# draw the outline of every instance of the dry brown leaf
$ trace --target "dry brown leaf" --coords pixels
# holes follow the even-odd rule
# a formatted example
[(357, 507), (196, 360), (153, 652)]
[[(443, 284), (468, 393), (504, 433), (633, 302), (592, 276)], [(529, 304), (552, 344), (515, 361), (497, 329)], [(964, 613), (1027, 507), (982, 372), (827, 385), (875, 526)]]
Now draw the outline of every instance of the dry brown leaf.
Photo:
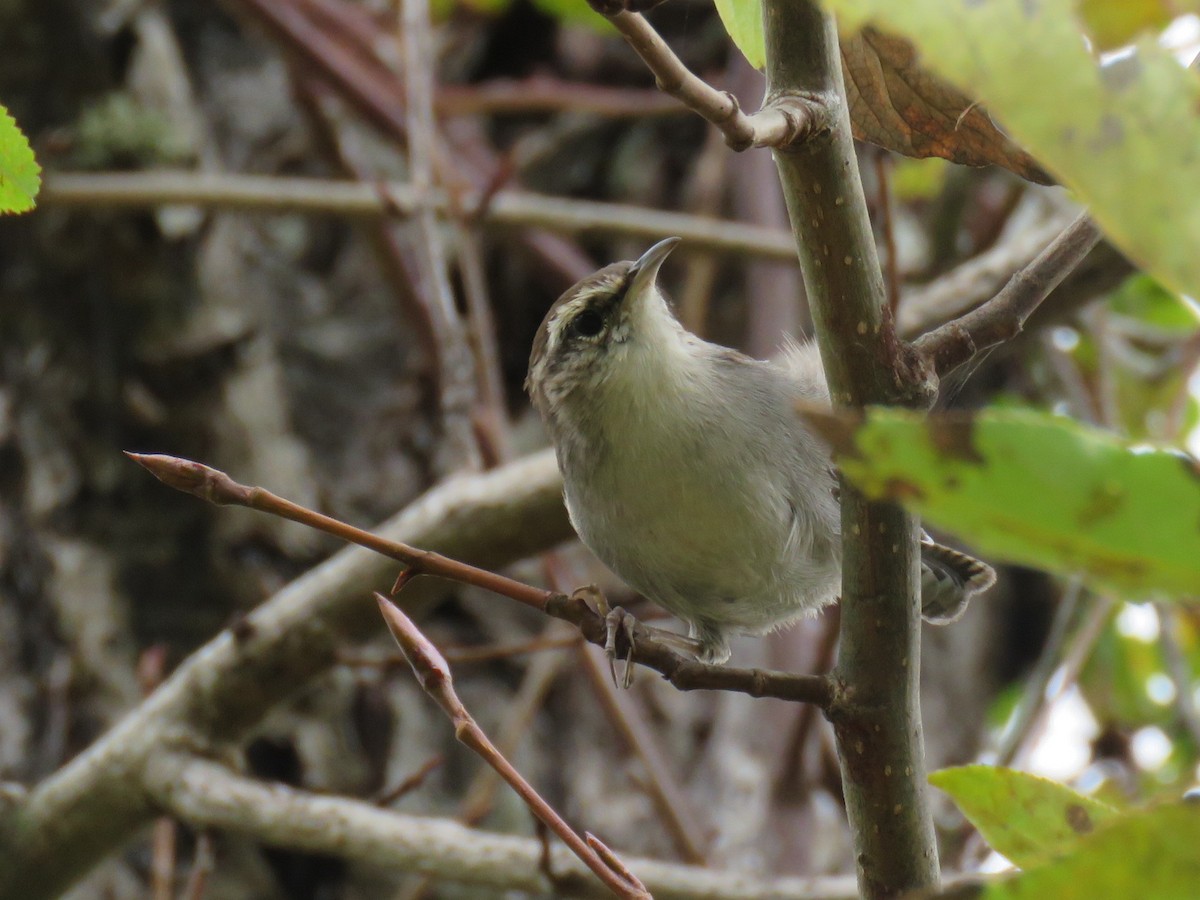
[(956, 163), (974, 166), (999, 165), (1035, 183), (1050, 184), (1055, 180), (1025, 151), (1005, 135), (978, 104), (919, 65), (917, 52), (909, 42), (866, 27), (856, 35), (842, 38), (841, 51), (854, 137), (910, 157), (941, 157)]

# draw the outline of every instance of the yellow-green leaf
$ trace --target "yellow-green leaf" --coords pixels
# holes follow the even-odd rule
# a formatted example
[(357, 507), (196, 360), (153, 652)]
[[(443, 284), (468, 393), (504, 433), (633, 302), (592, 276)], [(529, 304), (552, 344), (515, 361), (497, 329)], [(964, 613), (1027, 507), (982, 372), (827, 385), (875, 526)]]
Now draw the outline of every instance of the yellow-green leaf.
[(987, 886), (981, 894), (987, 900), (1130, 900), (1135, 897), (1151, 900), (1195, 900), (1200, 891), (1200, 803), (1183, 803), (1116, 817), (1079, 841), (1063, 856), (1015, 876)]
[(929, 775), (930, 783), (949, 794), (992, 848), (1023, 868), (1063, 851), (1102, 822), (1116, 815), (1116, 809), (1055, 782), (1016, 770), (982, 765), (972, 765), (940, 770)]
[(35, 199), (40, 189), (40, 167), (27, 140), (5, 107), (0, 106), (0, 213), (21, 213), (31, 210), (35, 204)]
[(983, 0), (949, 3), (939, 0), (824, 0), (843, 28), (854, 31), (867, 24), (908, 37), (922, 52), (921, 63), (984, 104), (1001, 125), (1089, 207), (1109, 238), (1139, 265), (1173, 289), (1194, 296), (1200, 292), (1200, 204), (1194, 203), (1200, 188), (1200, 78), (1147, 36), (1137, 44), (1136, 52), (1101, 68), (1089, 51), (1072, 0)]
[(926, 417), (896, 409), (871, 409), (864, 418), (842, 413), (803, 411), (806, 418), (832, 443), (845, 476), (871, 497), (897, 500), (918, 510), (933, 523), (962, 537), (987, 555), (1066, 574), (1080, 574), (1091, 583), (1135, 598), (1151, 596), (1197, 597), (1200, 593), (1200, 462), (1178, 451), (1133, 445), (1114, 436), (1059, 417), (1028, 410), (990, 410), (975, 415), (949, 414)]
[(730, 37), (752, 66), (761, 70), (765, 64), (765, 41), (760, 0), (714, 0), (717, 11)]
[(1180, 13), (1174, 7), (1178, 4), (1167, 0), (1079, 0), (1079, 10), (1089, 36), (1099, 49), (1110, 49), (1124, 45), (1143, 32), (1161, 29)]

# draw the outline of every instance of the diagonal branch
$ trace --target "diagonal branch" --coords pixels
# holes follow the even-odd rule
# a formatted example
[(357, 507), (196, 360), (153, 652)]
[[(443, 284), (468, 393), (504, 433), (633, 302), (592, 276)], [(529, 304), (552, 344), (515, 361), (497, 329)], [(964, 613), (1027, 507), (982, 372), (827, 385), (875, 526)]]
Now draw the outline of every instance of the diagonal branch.
[(448, 663), (437, 649), (406, 615), (377, 592), (375, 598), (388, 629), (408, 660), (420, 685), (436, 701), (453, 723), (457, 739), (478, 754), (515, 790), (540, 820), (556, 834), (617, 896), (640, 900), (650, 900), (645, 887), (624, 865), (605, 861), (612, 852), (605, 847), (606, 858), (602, 858), (591, 834), (582, 839), (534, 789), (499, 751), (468, 712), (455, 691)]
[(769, 103), (752, 116), (743, 112), (733, 94), (715, 89), (689, 70), (646, 19), (637, 12), (621, 11), (610, 13), (603, 6), (592, 3), (599, 13), (605, 14), (655, 76), (658, 87), (721, 130), (731, 148), (739, 151), (752, 147), (785, 148), (804, 139), (821, 125), (820, 109), (799, 93), (773, 92)]
[(929, 332), (914, 343), (914, 347), (938, 376), (944, 376), (981, 353), (1020, 334), (1028, 318), (1049, 294), (1087, 255), (1100, 241), (1102, 236), (1094, 221), (1086, 212), (1081, 214), (1027, 266), (1016, 273), (996, 296), (978, 308)]
[[(363, 589), (389, 578), (387, 559), (353, 546), (342, 551), (289, 584), (231, 628), (227, 628), (182, 662), (155, 692), (94, 743), (32, 789), (19, 803), (0, 809), (0, 900), (48, 900), (61, 894), (76, 879), (134, 835), (158, 813), (143, 785), (146, 765), (183, 740), (194, 746), (242, 740), (271, 708), (336, 663), (343, 647), (374, 632), (377, 619), (363, 613)], [(453, 478), (434, 488), (379, 528), (382, 534), (422, 543), (486, 565), (502, 565), (541, 551), (569, 537), (570, 531), (561, 498), (562, 486), (552, 454), (546, 451), (483, 474)], [(416, 592), (409, 602), (416, 606), (432, 602), (433, 593)]]
[[(604, 618), (583, 599), (590, 592), (581, 590), (570, 596), (524, 584), (509, 577), (432, 552), (372, 534), (279, 497), (262, 488), (239, 484), (222, 472), (202, 464), (170, 456), (127, 453), (166, 485), (218, 505), (238, 505), (292, 520), (359, 545), (407, 565), (392, 593), (421, 575), (441, 577), (488, 590), (575, 625), (589, 642), (605, 647), (607, 630)], [(726, 690), (762, 697), (813, 703), (826, 709), (836, 702), (840, 689), (829, 677), (704, 664), (680, 655), (658, 641), (639, 623), (636, 627), (630, 659), (657, 671), (678, 690)]]

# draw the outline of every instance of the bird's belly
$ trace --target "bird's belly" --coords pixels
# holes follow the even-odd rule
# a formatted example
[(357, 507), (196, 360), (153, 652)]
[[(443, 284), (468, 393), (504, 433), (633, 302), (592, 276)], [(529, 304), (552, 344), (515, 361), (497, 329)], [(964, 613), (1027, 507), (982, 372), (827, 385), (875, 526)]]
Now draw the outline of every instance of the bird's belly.
[(585, 544), (632, 587), (689, 622), (705, 621), (750, 631), (765, 631), (833, 600), (841, 571), (837, 561), (827, 554), (814, 558), (798, 551), (786, 502), (769, 494), (765, 484), (743, 469), (736, 484), (700, 477), (683, 466), (662, 469), (635, 483), (617, 480), (567, 499), (572, 520)]

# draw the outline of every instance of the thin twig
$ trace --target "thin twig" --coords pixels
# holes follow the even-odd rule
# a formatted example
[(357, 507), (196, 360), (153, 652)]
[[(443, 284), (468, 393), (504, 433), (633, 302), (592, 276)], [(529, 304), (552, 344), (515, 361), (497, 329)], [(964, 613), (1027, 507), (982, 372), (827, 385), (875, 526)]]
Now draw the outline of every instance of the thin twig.
[(414, 674), (424, 690), (436, 701), (453, 723), (456, 738), (479, 755), (517, 792), (538, 818), (542, 821), (618, 896), (640, 900), (651, 897), (640, 881), (630, 875), (626, 867), (615, 868), (572, 829), (499, 752), (462, 704), (455, 691), (449, 667), (436, 648), (396, 606), (378, 592), (375, 597), (388, 628), (411, 664)]
[[(40, 206), (130, 208), (188, 205), (264, 213), (304, 213), (370, 217), (414, 213), (420, 204), (417, 193), (409, 183), (388, 182), (383, 197), (378, 186), (362, 182), (308, 178), (149, 171), (134, 173), (60, 173), (48, 176), (39, 199)], [(502, 227), (534, 226), (569, 233), (595, 233), (654, 239), (667, 235), (680, 235), (693, 249), (757, 256), (796, 263), (790, 235), (781, 229), (750, 226), (725, 220), (627, 205), (545, 196), (523, 191), (498, 191), (491, 197), (482, 215), (483, 222)], [(429, 207), (443, 214), (449, 210), (450, 201), (443, 191), (432, 191), (425, 200)]]
[[(576, 652), (579, 665), (617, 735), (638, 760), (645, 775), (643, 786), (660, 819), (681, 857), (690, 863), (705, 864), (707, 860), (704, 850), (706, 839), (702, 820), (680, 782), (676, 768), (669, 763), (661, 740), (648, 723), (645, 711), (632, 692), (619, 690), (613, 682), (609, 665), (601, 661), (602, 655), (593, 647), (581, 645)], [(547, 582), (560, 591), (571, 583), (573, 574), (559, 552), (544, 556)]]
[(1022, 695), (1002, 734), (996, 753), (996, 766), (1006, 767), (1012, 764), (1038, 719), (1045, 703), (1047, 688), (1060, 662), (1081, 593), (1080, 579), (1073, 579), (1059, 600), (1049, 633), (1033, 668), (1026, 679)]
[(436, 127), (433, 114), (434, 72), (432, 30), (430, 26), (428, 0), (402, 0), (402, 43), (404, 62), (405, 115), (407, 128), (409, 172), (417, 204), (414, 216), (419, 237), (416, 249), (417, 269), (420, 275), (419, 291), (435, 312), (436, 333), (441, 341), (440, 403), (443, 429), (449, 444), (450, 467), (477, 459), (477, 448), (470, 422), (477, 393), (466, 331), (459, 313), (449, 278), (449, 266), (436, 208), (429, 202), (434, 187), (434, 161), (436, 150)]
[[(504, 644), (477, 646), (445, 646), (441, 648), (444, 657), (452, 664), (457, 666), (492, 662), (544, 651), (565, 649), (583, 644), (583, 637), (576, 632), (568, 636), (550, 639), (537, 637), (530, 640)], [(380, 657), (363, 657), (351, 655), (341, 655), (338, 662), (344, 666), (363, 669), (390, 670), (407, 665), (407, 661), (400, 655)]]
[[(709, 131), (695, 159), (688, 188), (687, 209), (691, 212), (712, 217), (719, 212), (726, 188), (728, 152), (718, 131)], [(680, 320), (689, 331), (701, 336), (706, 335), (709, 304), (718, 271), (718, 259), (704, 254), (691, 261), (686, 268), (683, 283), (677, 297), (677, 307)]]
[(815, 130), (819, 117), (814, 104), (803, 96), (782, 94), (774, 96), (768, 105), (752, 115), (743, 113), (736, 98), (729, 92), (716, 90), (689, 70), (644, 17), (635, 12), (620, 11), (607, 16), (655, 76), (659, 89), (676, 99), (721, 130), (731, 148), (738, 151), (753, 147), (783, 149), (804, 139)]
[[(178, 825), (170, 816), (160, 816), (154, 822), (151, 845), (150, 894), (152, 900), (173, 900), (176, 873)], [(151, 694), (162, 682), (166, 672), (167, 648), (162, 644), (155, 644), (143, 651), (139, 656), (135, 673), (143, 699)]]
[(1015, 274), (998, 294), (985, 304), (919, 338), (913, 345), (938, 376), (944, 376), (983, 351), (1013, 338), (1021, 332), (1026, 321), (1046, 297), (1087, 255), (1102, 239), (1101, 233), (1087, 212), (1080, 214), (1033, 262)]
[(202, 900), (206, 891), (208, 880), (215, 867), (216, 858), (213, 839), (211, 833), (207, 830), (202, 830), (197, 837), (193, 857), (193, 862), (186, 885), (181, 896), (181, 900)]
[(162, 816), (155, 821), (152, 834), (152, 850), (150, 870), (150, 895), (153, 900), (172, 900), (174, 893), (177, 825), (170, 817)]
[(441, 754), (434, 754), (419, 767), (395, 785), (382, 791), (374, 798), (374, 802), (380, 807), (389, 806), (422, 785), (431, 773), (441, 766), (445, 760)]
[(435, 110), (442, 115), (484, 115), (525, 114), (543, 112), (568, 112), (575, 115), (601, 116), (615, 118), (640, 118), (685, 115), (689, 112), (673, 99), (651, 89), (609, 87), (579, 82), (571, 82), (539, 75), (518, 80), (497, 78), (475, 85), (438, 85), (434, 97)]
[[(380, 48), (390, 43), (387, 33), (357, 4), (321, 0), (230, 0), (252, 14), (283, 47), (285, 54), (322, 76), (344, 101), (391, 140), (402, 142), (407, 139), (402, 87), (391, 64), (380, 56)], [(469, 147), (457, 145), (437, 160), (444, 184), (467, 183), (479, 189), (488, 183), (497, 163), (491, 146), (479, 142)], [(525, 230), (517, 237), (550, 272), (561, 273), (569, 284), (586, 274), (587, 268), (579, 264), (583, 255), (579, 248), (565, 238), (539, 230)]]
[(566, 635), (556, 636), (540, 636), (531, 640), (508, 644), (478, 647), (452, 647), (443, 649), (443, 654), (453, 665), (474, 664), (494, 661), (551, 650), (567, 649), (581, 645), (582, 637), (575, 632)]
[[(396, 541), (388, 540), (285, 500), (261, 488), (241, 485), (222, 472), (202, 464), (167, 455), (126, 453), (168, 486), (218, 505), (238, 505), (292, 520), (364, 547), (408, 566), (406, 582), (419, 575), (436, 576), (483, 588), (575, 625), (588, 641), (603, 647), (608, 636), (604, 619), (578, 593), (571, 596), (530, 586), (511, 578)], [(631, 660), (657, 670), (678, 690), (729, 690), (755, 696), (814, 703), (828, 709), (841, 690), (829, 677), (704, 664), (686, 658), (656, 641), (645, 629), (636, 625)]]
[[(163, 811), (177, 811), (140, 788), (148, 783), (148, 769), (181, 740), (191, 747), (235, 745), (245, 740), (272, 707), (303, 690), (305, 684), (337, 663), (339, 650), (373, 634), (379, 620), (363, 613), (364, 585), (384, 584), (394, 569), (388, 559), (357, 546), (345, 548), (285, 586), (234, 625), (221, 631), (180, 663), (158, 689), (91, 744), (27, 792), (12, 813), (16, 827), (0, 829), (0, 897), (43, 900), (59, 897), (92, 867), (131, 839)], [(570, 529), (562, 502), (562, 483), (551, 451), (541, 451), (490, 472), (458, 476), (442, 482), (379, 526), (382, 534), (439, 548), (486, 565), (505, 565), (541, 552), (568, 538)], [(335, 824), (319, 815), (310, 819), (286, 818), (275, 823), (272, 841), (294, 847), (287, 835), (316, 840), (326, 852), (356, 860), (374, 852), (393, 862), (408, 853), (408, 868), (430, 871), (431, 841), (427, 824), (420, 827), (420, 851), (359, 847), (329, 839)], [(193, 824), (223, 830), (239, 817), (254, 820), (253, 811), (225, 809), (216, 818), (188, 817)], [(428, 607), (441, 592), (418, 590), (409, 598), (414, 609)], [(202, 781), (192, 787), (200, 793), (212, 787)], [(166, 774), (178, 788), (178, 770)], [(323, 831), (314, 838), (306, 829)]]
[(693, 806), (680, 788), (678, 777), (671, 769), (655, 736), (648, 726), (640, 710), (634, 709), (632, 692), (619, 690), (613, 682), (608, 665), (602, 662), (603, 654), (591, 647), (584, 646), (579, 649), (579, 660), (586, 676), (607, 715), (618, 731), (620, 738), (639, 759), (645, 774), (645, 790), (683, 859), (694, 864), (704, 864), (707, 860), (704, 850), (703, 822), (694, 815), (685, 815)]
[[(810, 738), (817, 723), (817, 708), (810, 705), (805, 705), (800, 708), (785, 750), (780, 758), (781, 765), (775, 776), (772, 792), (775, 799), (796, 803), (803, 796), (806, 787), (805, 768), (805, 754)], [(820, 636), (816, 652), (816, 667), (822, 671), (832, 669), (836, 662), (840, 620), (839, 609), (835, 606), (826, 614), (823, 632)]]
[[(507, 705), (504, 719), (497, 729), (498, 736), (496, 742), (501, 753), (510, 757), (515, 755), (523, 738), (528, 736), (532, 722), (569, 658), (559, 655), (536, 657), (526, 669), (515, 696)], [(469, 785), (460, 808), (459, 820), (468, 825), (478, 824), (492, 811), (497, 783), (494, 772), (485, 769)], [(544, 641), (571, 629), (562, 622), (550, 621), (540, 634)]]
[(467, 308), (467, 338), (473, 356), (477, 389), (477, 405), (475, 415), (475, 430), (485, 465), (494, 465), (511, 457), (511, 450), (504, 382), (496, 329), (488, 287), (481, 240), (475, 229), (462, 222), (457, 228), (457, 261)]
[[(1018, 761), (1022, 751), (1028, 747), (1032, 736), (1038, 731), (1047, 712), (1056, 700), (1063, 696), (1064, 692), (1075, 683), (1109, 621), (1116, 603), (1110, 596), (1097, 597), (1090, 603), (1081, 620), (1062, 648), (1061, 664), (1051, 670), (1052, 676), (1043, 691), (1043, 698), (1027, 721), (1020, 722), (1022, 733), (1015, 733), (1005, 744), (1003, 758), (1010, 764)], [(1054, 688), (1053, 695), (1048, 692), (1051, 684)]]
[(894, 317), (897, 313), (900, 297), (900, 276), (890, 180), (890, 168), (891, 158), (888, 151), (877, 147), (873, 154), (877, 189), (877, 204), (880, 215), (880, 224), (885, 250), (885, 285), (888, 307)]

